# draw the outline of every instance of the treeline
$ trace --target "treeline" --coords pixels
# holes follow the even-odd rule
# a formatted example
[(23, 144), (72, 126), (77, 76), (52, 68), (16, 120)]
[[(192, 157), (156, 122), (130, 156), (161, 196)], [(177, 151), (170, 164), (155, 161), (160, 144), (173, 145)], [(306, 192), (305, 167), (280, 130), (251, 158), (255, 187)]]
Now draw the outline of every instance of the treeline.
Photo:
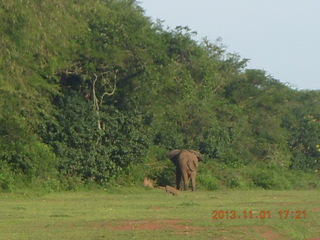
[(11, 190), (17, 187), (36, 185), (54, 190), (75, 188), (83, 184), (134, 184), (147, 175), (161, 184), (173, 182), (173, 167), (166, 158), (166, 152), (178, 148), (199, 149), (207, 159), (200, 166), (199, 183), (204, 189), (213, 190), (221, 186), (247, 188), (258, 186), (268, 189), (303, 188), (319, 186), (320, 152), (320, 91), (298, 91), (283, 84), (262, 70), (245, 68), (247, 61), (236, 54), (230, 54), (220, 42), (211, 42), (205, 38), (201, 43), (194, 40), (192, 31), (186, 27), (178, 27), (174, 30), (164, 28), (160, 22), (155, 23), (145, 16), (143, 10), (135, 1), (115, 0), (85, 0), (73, 1), (51, 0), (3, 0), (0, 6), (0, 189)]

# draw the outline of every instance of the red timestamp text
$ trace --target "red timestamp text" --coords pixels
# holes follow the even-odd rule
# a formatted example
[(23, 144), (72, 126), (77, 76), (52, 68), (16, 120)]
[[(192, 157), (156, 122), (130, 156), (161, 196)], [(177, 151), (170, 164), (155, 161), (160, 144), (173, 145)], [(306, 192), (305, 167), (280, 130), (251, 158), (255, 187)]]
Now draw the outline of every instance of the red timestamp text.
[(287, 210), (281, 210), (278, 212), (280, 219), (287, 219), (291, 218), (298, 219), (305, 219), (307, 218), (307, 214), (306, 210), (302, 211), (298, 210), (297, 211)]
[(254, 211), (250, 210), (251, 211), (243, 210), (245, 211), (225, 210), (215, 210), (211, 213), (213, 214), (212, 219), (216, 220), (227, 219), (269, 219), (277, 217), (277, 218), (282, 219), (306, 219), (307, 215), (306, 210), (303, 211), (299, 210), (295, 211), (289, 210), (281, 210), (273, 213), (269, 210)]

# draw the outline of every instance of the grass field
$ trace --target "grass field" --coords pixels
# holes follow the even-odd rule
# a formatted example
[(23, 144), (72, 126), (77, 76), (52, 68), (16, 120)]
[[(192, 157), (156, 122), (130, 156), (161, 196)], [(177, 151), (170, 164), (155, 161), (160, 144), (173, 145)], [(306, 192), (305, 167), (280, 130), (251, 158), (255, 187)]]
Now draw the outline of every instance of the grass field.
[(320, 239), (320, 195), (319, 190), (302, 191), (266, 191), (262, 190), (242, 191), (221, 190), (213, 192), (200, 191), (194, 192), (180, 192), (178, 196), (170, 195), (159, 189), (134, 188), (114, 190), (112, 192), (102, 191), (67, 192), (47, 194), (38, 196), (33, 193), (0, 193), (0, 239), (6, 240), (19, 239), (148, 239), (258, 239), (279, 240), (300, 239)]

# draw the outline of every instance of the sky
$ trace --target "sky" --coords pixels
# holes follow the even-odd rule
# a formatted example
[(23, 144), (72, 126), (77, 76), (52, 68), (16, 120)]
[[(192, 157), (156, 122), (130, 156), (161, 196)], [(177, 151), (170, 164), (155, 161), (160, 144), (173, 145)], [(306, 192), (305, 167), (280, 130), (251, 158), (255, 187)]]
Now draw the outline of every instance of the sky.
[(139, 0), (138, 4), (145, 10), (145, 15), (151, 18), (154, 23), (158, 19), (164, 21), (163, 26), (173, 29), (177, 26), (187, 26), (193, 31), (197, 32), (196, 40), (200, 40), (205, 37), (214, 43), (218, 38), (222, 38), (222, 44), (227, 47), (227, 52), (239, 54), (243, 58), (250, 59), (247, 68), (261, 69), (265, 70), (267, 74), (295, 89), (302, 90), (320, 90), (320, 0), (197, 0)]

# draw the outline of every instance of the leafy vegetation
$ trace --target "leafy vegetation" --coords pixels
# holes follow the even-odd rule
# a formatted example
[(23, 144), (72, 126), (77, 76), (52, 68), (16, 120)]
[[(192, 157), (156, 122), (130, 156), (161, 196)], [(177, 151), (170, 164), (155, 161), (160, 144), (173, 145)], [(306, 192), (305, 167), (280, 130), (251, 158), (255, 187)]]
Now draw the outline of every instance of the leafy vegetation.
[(164, 28), (160, 22), (153, 23), (135, 1), (115, 0), (99, 0), (73, 1), (51, 0), (35, 1), (3, 0), (0, 4), (0, 52), (0, 107), (0, 189), (9, 190), (38, 183), (53, 189), (67, 188), (74, 189), (79, 185), (92, 183), (103, 184), (140, 182), (144, 176), (150, 176), (160, 183), (172, 183), (171, 165), (166, 158), (167, 151), (177, 148), (199, 149), (206, 157), (199, 183), (209, 190), (214, 190), (219, 186), (249, 188), (257, 186), (269, 189), (306, 188), (319, 186), (320, 152), (320, 91), (299, 91), (284, 85), (262, 70), (245, 68), (247, 61), (236, 54), (228, 53), (220, 41), (211, 42), (205, 38), (201, 43), (194, 40), (192, 31), (187, 27), (178, 27), (173, 30)]

